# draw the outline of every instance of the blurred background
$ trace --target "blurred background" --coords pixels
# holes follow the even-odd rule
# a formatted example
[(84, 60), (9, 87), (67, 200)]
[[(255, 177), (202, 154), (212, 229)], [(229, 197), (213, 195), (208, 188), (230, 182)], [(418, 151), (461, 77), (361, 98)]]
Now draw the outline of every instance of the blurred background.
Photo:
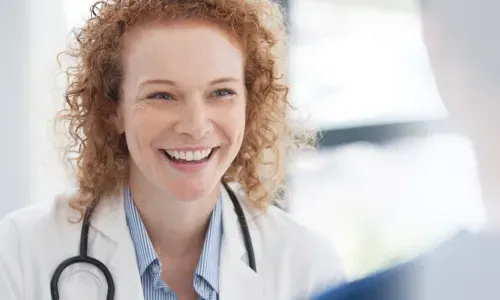
[[(329, 237), (336, 246), (350, 278), (356, 278), (419, 254), (462, 229), (479, 227), (485, 219), (477, 182), (474, 157), (469, 141), (446, 126), (446, 111), (437, 92), (421, 36), (418, 5), (412, 0), (284, 0), (290, 28), (289, 61), (289, 77), (292, 85), (291, 100), (298, 109), (298, 116), (307, 118), (310, 125), (322, 130), (319, 151), (299, 154), (291, 160), (289, 173), (290, 193), (286, 207), (294, 218)], [(56, 113), (63, 105), (64, 75), (56, 60), (57, 55), (69, 45), (71, 31), (81, 25), (88, 15), (92, 0), (0, 0), (0, 13), (4, 26), (0, 27), (2, 42), (0, 49), (0, 85), (2, 93), (0, 136), (3, 141), (0, 154), (3, 197), (0, 201), (0, 219), (13, 210), (32, 204), (52, 201), (54, 195), (68, 188), (71, 182), (64, 171), (55, 143), (53, 120)]]

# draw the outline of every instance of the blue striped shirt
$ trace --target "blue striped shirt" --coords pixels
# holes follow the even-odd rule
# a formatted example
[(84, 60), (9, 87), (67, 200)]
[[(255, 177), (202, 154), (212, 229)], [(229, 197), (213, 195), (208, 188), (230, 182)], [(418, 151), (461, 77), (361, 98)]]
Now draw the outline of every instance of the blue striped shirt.
[[(161, 278), (162, 265), (148, 235), (139, 213), (134, 203), (130, 190), (127, 188), (124, 193), (124, 201), (127, 223), (136, 252), (137, 262), (143, 288), (145, 300), (178, 300), (175, 294)], [(219, 265), (221, 241), (223, 232), (222, 227), (222, 214), (221, 199), (219, 197), (212, 213), (208, 230), (206, 235), (202, 252), (195, 273), (193, 287), (199, 296), (199, 300), (218, 300)]]

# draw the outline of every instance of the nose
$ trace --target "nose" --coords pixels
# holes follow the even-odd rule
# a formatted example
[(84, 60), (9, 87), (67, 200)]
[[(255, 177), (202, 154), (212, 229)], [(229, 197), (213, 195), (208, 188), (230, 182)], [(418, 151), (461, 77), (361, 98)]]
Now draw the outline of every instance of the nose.
[(188, 135), (197, 140), (201, 139), (209, 134), (213, 131), (213, 126), (210, 114), (209, 108), (205, 102), (206, 101), (195, 100), (197, 101), (186, 101), (181, 110), (179, 117), (179, 119), (174, 128), (175, 132), (181, 135)]

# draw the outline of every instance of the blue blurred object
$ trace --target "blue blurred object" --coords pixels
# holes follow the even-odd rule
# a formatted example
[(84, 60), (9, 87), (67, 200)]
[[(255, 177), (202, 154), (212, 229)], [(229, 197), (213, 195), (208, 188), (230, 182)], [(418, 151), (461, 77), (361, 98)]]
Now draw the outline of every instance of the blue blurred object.
[(461, 233), (436, 249), (416, 259), (370, 276), (330, 290), (319, 296), (315, 300), (440, 300), (487, 300), (500, 299), (500, 261), (499, 257), (500, 249), (500, 237), (484, 233), (479, 234)]

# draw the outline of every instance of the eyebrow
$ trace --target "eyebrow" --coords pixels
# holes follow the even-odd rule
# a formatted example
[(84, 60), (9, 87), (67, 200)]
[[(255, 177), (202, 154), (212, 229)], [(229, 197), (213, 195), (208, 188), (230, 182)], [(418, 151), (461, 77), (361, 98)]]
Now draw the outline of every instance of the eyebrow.
[[(149, 79), (151, 80), (146, 80), (140, 83), (140, 87), (148, 84), (164, 84), (174, 86), (178, 85), (174, 81), (166, 79)], [(231, 77), (222, 77), (224, 78), (219, 78), (211, 81), (208, 85), (214, 85), (222, 83), (231, 82), (239, 82), (243, 81), (239, 78)]]
[(221, 83), (232, 82), (239, 82), (243, 81), (239, 78), (227, 77), (223, 77), (225, 78), (220, 78), (212, 81), (211, 80), (210, 85), (213, 85)]

